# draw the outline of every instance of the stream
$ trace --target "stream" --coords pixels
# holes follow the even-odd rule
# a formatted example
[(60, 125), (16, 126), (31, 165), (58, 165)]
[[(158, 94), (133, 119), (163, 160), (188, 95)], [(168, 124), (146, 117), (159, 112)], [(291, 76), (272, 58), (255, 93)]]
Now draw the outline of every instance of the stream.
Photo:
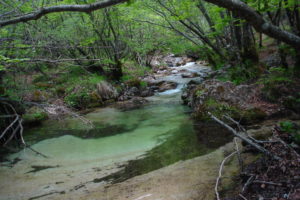
[[(0, 163), (0, 199), (6, 200), (31, 199), (76, 199), (81, 195), (108, 185), (124, 181), (136, 176), (148, 173), (180, 161), (189, 159), (209, 153), (231, 140), (225, 133), (217, 138), (215, 134), (206, 132), (203, 127), (192, 120), (190, 116), (191, 110), (182, 104), (180, 97), (182, 88), (191, 80), (201, 81), (202, 77), (209, 72), (209, 68), (192, 62), (183, 66), (171, 67), (170, 71), (176, 68), (176, 72), (168, 75), (157, 75), (156, 80), (172, 81), (178, 83), (177, 88), (156, 94), (146, 98), (149, 102), (137, 109), (127, 110), (121, 110), (113, 106), (97, 109), (83, 116), (92, 121), (94, 125), (93, 129), (76, 118), (70, 118), (60, 121), (48, 120), (38, 127), (33, 128), (25, 132), (24, 138), (32, 148), (46, 156), (40, 155), (27, 148), (18, 153), (9, 155), (6, 162)], [(200, 77), (190, 78), (182, 78), (180, 71), (199, 73)], [(75, 194), (70, 198), (64, 197), (65, 194)]]

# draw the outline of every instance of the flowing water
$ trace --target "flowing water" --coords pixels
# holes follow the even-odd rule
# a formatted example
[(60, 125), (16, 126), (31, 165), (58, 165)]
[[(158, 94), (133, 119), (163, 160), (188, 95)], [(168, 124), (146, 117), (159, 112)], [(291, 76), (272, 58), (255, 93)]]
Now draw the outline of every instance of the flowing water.
[[(93, 122), (95, 127), (91, 128), (77, 119), (67, 119), (60, 121), (47, 121), (40, 126), (25, 132), (25, 139), (33, 149), (43, 154), (43, 156), (27, 148), (18, 153), (7, 156), (8, 161), (1, 163), (0, 172), (0, 199), (49, 199), (60, 194), (76, 191), (84, 187), (85, 191), (99, 187), (109, 181), (118, 182), (128, 179), (134, 176), (146, 173), (176, 162), (180, 160), (184, 160), (208, 153), (228, 141), (225, 137), (215, 141), (215, 135), (201, 135), (203, 131), (199, 129), (190, 117), (190, 110), (181, 104), (180, 98), (181, 90), (190, 79), (181, 78), (181, 73), (158, 78), (162, 80), (175, 81), (178, 85), (176, 89), (166, 91), (147, 98), (149, 103), (137, 109), (122, 111), (114, 107), (100, 108), (84, 116)], [(210, 69), (191, 63), (177, 68), (200, 73), (205, 73)], [(194, 79), (202, 79), (199, 77)]]

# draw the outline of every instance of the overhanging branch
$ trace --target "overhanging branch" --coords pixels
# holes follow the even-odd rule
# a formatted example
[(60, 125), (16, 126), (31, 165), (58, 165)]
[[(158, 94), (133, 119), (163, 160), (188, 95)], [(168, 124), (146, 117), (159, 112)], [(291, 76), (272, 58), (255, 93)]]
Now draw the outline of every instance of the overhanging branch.
[(108, 7), (128, 1), (129, 0), (104, 0), (106, 1), (97, 2), (92, 4), (80, 5), (61, 5), (43, 8), (40, 9), (32, 13), (26, 14), (23, 16), (18, 17), (13, 19), (2, 21), (0, 21), (0, 27), (4, 27), (5, 26), (22, 22), (25, 22), (38, 19), (45, 15), (52, 13), (59, 12), (91, 12), (100, 9)]
[(205, 1), (216, 5), (227, 9), (233, 11), (239, 11), (241, 14), (242, 12), (241, 17), (243, 18), (254, 27), (257, 31), (265, 34), (280, 41), (282, 41), (297, 49), (300, 49), (300, 37), (294, 34), (281, 29), (279, 27), (272, 24), (268, 22), (259, 14), (253, 9), (243, 2), (239, 0), (205, 0)]

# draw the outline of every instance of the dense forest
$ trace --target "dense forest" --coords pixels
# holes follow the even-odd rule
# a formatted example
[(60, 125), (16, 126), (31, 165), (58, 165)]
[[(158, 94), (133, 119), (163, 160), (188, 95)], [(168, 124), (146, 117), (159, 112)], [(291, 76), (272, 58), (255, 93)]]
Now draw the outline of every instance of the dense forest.
[[(198, 190), (199, 194), (183, 192), (172, 198), (166, 194), (170, 188), (161, 191), (166, 199), (285, 199), (296, 200), (300, 198), (300, 78), (300, 0), (86, 0), (0, 0), (0, 162), (0, 176), (8, 176), (8, 172), (1, 167), (20, 165), (26, 166), (26, 157), (10, 159), (8, 155), (27, 149), (46, 160), (49, 156), (38, 147), (39, 142), (70, 135), (85, 139), (99, 139), (133, 132), (141, 124), (149, 120), (149, 127), (160, 127), (159, 146), (143, 147), (142, 159), (128, 158), (125, 164), (118, 160), (121, 171), (108, 172), (100, 178), (94, 177), (94, 183), (113, 179), (111, 189), (99, 189), (99, 196), (109, 191), (112, 196), (105, 199), (127, 199), (126, 195), (135, 200), (148, 199), (156, 190), (149, 184), (149, 194), (129, 194), (115, 192), (121, 189), (114, 184), (154, 171), (155, 177), (164, 176), (157, 170), (182, 160), (195, 159), (212, 154), (216, 169), (210, 173), (207, 186), (212, 193), (205, 194), (206, 189), (196, 186), (193, 191)], [(36, 199), (55, 194), (53, 199), (80, 199), (75, 196), (55, 196), (69, 193), (55, 190), (42, 193), (27, 193), (23, 198)], [(58, 168), (63, 164), (52, 162), (38, 165), (30, 160), (30, 167), (37, 171)], [(228, 177), (238, 184), (220, 180), (227, 159), (236, 159), (228, 165)], [(3, 189), (0, 193), (0, 199), (22, 199), (22, 196), (12, 196), (13, 192)], [(142, 150), (130, 149), (121, 151), (125, 155)], [(174, 174), (186, 176), (174, 166)], [(72, 191), (87, 186), (80, 182)], [(70, 119), (79, 120), (69, 126)], [(12, 189), (18, 179), (10, 182)], [(171, 118), (164, 121), (163, 114)], [(92, 195), (82, 199), (94, 199)], [(188, 168), (193, 165), (181, 164)], [(178, 120), (174, 125), (171, 119)], [(153, 118), (157, 118), (157, 122), (152, 122)], [(200, 185), (193, 179), (192, 183)], [(64, 144), (73, 142), (66, 140)]]

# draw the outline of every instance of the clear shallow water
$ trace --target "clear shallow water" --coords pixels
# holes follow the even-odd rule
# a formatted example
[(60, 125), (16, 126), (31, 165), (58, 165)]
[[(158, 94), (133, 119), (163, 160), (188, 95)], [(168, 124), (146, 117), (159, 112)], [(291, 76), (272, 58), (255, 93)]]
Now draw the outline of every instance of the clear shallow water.
[[(17, 158), (21, 160), (11, 168), (5, 167), (6, 163), (3, 163), (4, 167), (0, 167), (0, 176), (6, 178), (0, 180), (0, 199), (24, 199), (24, 197), (33, 197), (61, 189), (65, 191), (73, 191), (77, 184), (101, 184), (103, 180), (122, 181), (137, 175), (143, 174), (179, 161), (188, 159), (208, 153), (230, 140), (220, 133), (211, 130), (207, 132), (203, 126), (199, 127), (189, 116), (190, 109), (182, 105), (180, 99), (181, 87), (191, 79), (182, 79), (178, 74), (165, 77), (165, 80), (178, 81), (177, 89), (167, 91), (148, 98), (149, 103), (138, 109), (122, 111), (112, 107), (98, 109), (84, 116), (93, 122), (95, 127), (91, 128), (77, 119), (67, 119), (60, 121), (47, 121), (39, 127), (31, 129), (25, 133), (25, 140), (37, 151), (49, 157), (46, 159), (27, 148), (16, 154), (10, 155), (8, 159), (13, 160)], [(43, 170), (31, 173), (37, 167), (42, 167)], [(190, 64), (184, 68), (191, 66), (193, 71), (198, 68)], [(216, 137), (221, 137), (217, 141)]]

